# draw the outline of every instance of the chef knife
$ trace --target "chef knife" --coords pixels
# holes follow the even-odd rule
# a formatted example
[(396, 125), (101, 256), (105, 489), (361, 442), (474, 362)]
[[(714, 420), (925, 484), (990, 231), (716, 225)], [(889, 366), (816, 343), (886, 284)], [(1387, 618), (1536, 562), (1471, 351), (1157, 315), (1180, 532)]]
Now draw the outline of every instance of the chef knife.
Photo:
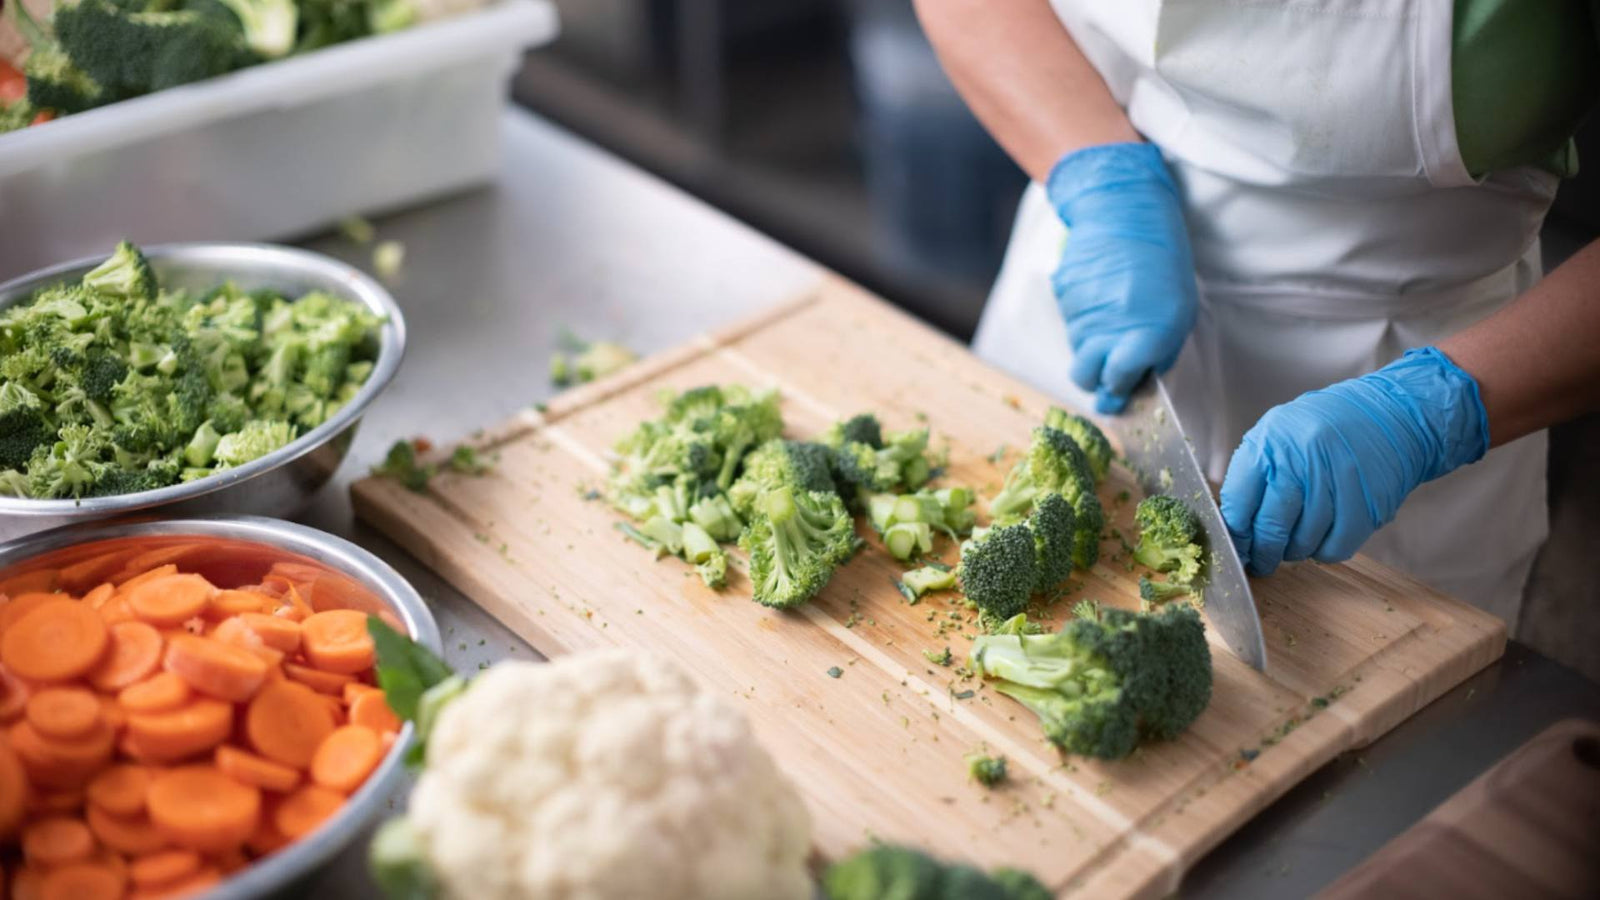
[(1126, 460), (1146, 495), (1165, 494), (1178, 498), (1197, 515), (1204, 529), (1205, 552), (1203, 611), (1235, 655), (1259, 671), (1266, 667), (1266, 652), (1257, 608), (1240, 559), (1232, 543), (1209, 484), (1178, 419), (1167, 390), (1159, 377), (1148, 377), (1132, 395), (1125, 413), (1107, 421), (1120, 440)]

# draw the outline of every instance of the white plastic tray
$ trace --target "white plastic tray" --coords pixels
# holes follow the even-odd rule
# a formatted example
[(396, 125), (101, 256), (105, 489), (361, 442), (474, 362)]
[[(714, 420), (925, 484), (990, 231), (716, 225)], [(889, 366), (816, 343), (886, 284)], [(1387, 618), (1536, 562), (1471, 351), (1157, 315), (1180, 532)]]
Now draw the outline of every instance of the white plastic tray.
[(121, 238), (147, 243), (193, 240), (270, 240), (304, 234), (350, 215), (378, 212), (487, 182), (499, 167), (499, 120), (510, 76), (525, 49), (551, 40), (558, 30), (556, 11), (547, 0), (503, 0), (486, 9), (389, 35), (367, 38), (81, 113), (0, 137), (0, 281), (66, 259), (107, 251)]

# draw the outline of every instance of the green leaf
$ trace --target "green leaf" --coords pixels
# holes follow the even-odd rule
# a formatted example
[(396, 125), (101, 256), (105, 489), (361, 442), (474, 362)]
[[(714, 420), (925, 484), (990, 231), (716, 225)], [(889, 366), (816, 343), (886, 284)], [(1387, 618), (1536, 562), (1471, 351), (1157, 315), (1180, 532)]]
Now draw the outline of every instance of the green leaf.
[(413, 722), (416, 718), (419, 703), (425, 691), (453, 676), (453, 672), (445, 662), (425, 647), (395, 630), (377, 616), (369, 615), (367, 623), (368, 631), (373, 638), (377, 655), (376, 677), (390, 708), (402, 719)]

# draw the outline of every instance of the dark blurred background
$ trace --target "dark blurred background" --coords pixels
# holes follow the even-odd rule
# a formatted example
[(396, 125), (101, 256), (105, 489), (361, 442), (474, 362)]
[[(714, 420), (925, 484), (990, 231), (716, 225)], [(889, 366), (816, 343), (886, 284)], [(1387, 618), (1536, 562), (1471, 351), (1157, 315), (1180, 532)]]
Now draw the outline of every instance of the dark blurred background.
[[(940, 70), (906, 0), (559, 0), (564, 34), (554, 45), (531, 56), (513, 87), (518, 101), (859, 282), (963, 340), (970, 337), (999, 262), (1025, 178), (978, 126)], [(1600, 537), (1600, 418), (1591, 417), (1551, 432), (1551, 537), (1530, 584), (1521, 637), (1600, 681), (1600, 582), (1591, 572)], [(1543, 236), (1547, 269), (1600, 233), (1600, 117), (1579, 138), (1591, 161), (1584, 175), (1565, 184)]]

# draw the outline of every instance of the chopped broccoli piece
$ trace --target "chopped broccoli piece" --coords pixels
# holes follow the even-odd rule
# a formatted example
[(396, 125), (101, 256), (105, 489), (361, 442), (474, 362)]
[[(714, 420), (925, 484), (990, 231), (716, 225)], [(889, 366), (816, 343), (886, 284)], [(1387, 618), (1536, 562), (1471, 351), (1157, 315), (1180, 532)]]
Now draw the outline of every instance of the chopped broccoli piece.
[(718, 541), (735, 541), (745, 525), (725, 495), (718, 493), (692, 503), (688, 508), (688, 518), (701, 527), (713, 538)]
[(1097, 483), (1106, 478), (1113, 455), (1111, 444), (1102, 430), (1087, 418), (1053, 407), (1047, 411), (1044, 424), (1069, 435), (1080, 448), (1089, 462)]
[(294, 0), (216, 0), (236, 15), (243, 31), (244, 43), (257, 54), (266, 59), (274, 59), (287, 55), (294, 46), (298, 23), (298, 10)]
[(634, 518), (644, 518), (652, 508), (658, 486), (681, 484), (690, 504), (728, 489), (749, 449), (776, 437), (783, 427), (775, 393), (754, 394), (736, 387), (705, 386), (665, 397), (667, 409), (661, 418), (643, 422), (615, 446), (621, 457), (610, 480), (608, 494), (613, 504)]
[(727, 558), (715, 539), (703, 528), (691, 521), (682, 523), (683, 555), (686, 560), (697, 567), (698, 572), (709, 588), (720, 589), (725, 583), (727, 568)]
[(924, 650), (923, 655), (929, 662), (946, 667), (950, 666), (953, 662), (953, 656), (949, 647), (947, 645), (941, 652), (935, 653), (934, 651)]
[[(881, 447), (867, 442), (846, 440), (832, 450), (831, 461), (835, 478), (842, 486), (860, 491), (873, 492), (891, 491), (901, 487), (911, 490), (919, 489), (932, 475), (932, 467), (924, 454), (928, 443), (929, 433), (927, 428), (881, 434)], [(865, 426), (858, 426), (853, 430), (859, 434), (865, 430)], [(841, 425), (839, 437), (844, 437), (845, 429)], [(834, 438), (829, 434), (824, 440)]]
[(901, 579), (901, 585), (908, 590), (913, 598), (919, 598), (929, 592), (954, 589), (957, 585), (957, 574), (953, 568), (942, 566), (925, 566), (906, 572)]
[(240, 25), (228, 17), (190, 9), (151, 11), (124, 8), (108, 0), (79, 0), (75, 3), (56, 5), (52, 20), (58, 41), (76, 67), (105, 91), (109, 99), (132, 97), (220, 75), (251, 62), (253, 55), (244, 43)]
[(433, 467), (419, 462), (414, 441), (403, 439), (394, 442), (387, 451), (384, 461), (370, 470), (373, 475), (396, 480), (409, 490), (419, 493), (425, 491), (433, 473)]
[(1135, 522), (1140, 530), (1140, 540), (1133, 552), (1133, 559), (1159, 572), (1169, 573), (1169, 582), (1182, 585), (1193, 585), (1199, 580), (1202, 561), (1202, 550), (1199, 544), (1202, 527), (1196, 514), (1180, 500), (1170, 496), (1158, 495), (1142, 499), (1135, 512)]
[(1005, 900), (1053, 900), (1054, 894), (1050, 891), (1031, 874), (1022, 870), (1003, 867), (990, 872), (990, 878), (1005, 891)]
[(894, 558), (907, 561), (916, 555), (930, 553), (932, 549), (932, 529), (927, 522), (902, 522), (890, 526), (882, 536), (885, 547)]
[(986, 754), (976, 753), (967, 757), (969, 777), (973, 780), (986, 787), (994, 787), (1005, 781), (1007, 777), (1007, 759), (1003, 756), (990, 756)]
[(474, 446), (463, 444), (455, 447), (445, 464), (451, 471), (463, 474), (474, 475), (482, 475), (489, 471), (490, 465), (482, 459)]
[(372, 268), (379, 278), (386, 282), (395, 282), (403, 272), (406, 253), (405, 245), (401, 241), (391, 240), (377, 242), (372, 251)]
[(1036, 503), (1027, 523), (1034, 539), (1036, 562), (1036, 580), (1033, 591), (1042, 594), (1053, 590), (1070, 575), (1075, 565), (1076, 516), (1072, 507), (1061, 495), (1052, 493), (1044, 496)]
[(1040, 718), (1046, 737), (1067, 752), (1112, 759), (1128, 756), (1141, 740), (1169, 740), (1185, 730), (1209, 703), (1212, 681), (1210, 653), (1197, 611), (1186, 605), (1172, 605), (1150, 614), (1104, 609), (1096, 619), (1076, 618), (1059, 633), (1046, 635), (985, 635), (975, 640), (970, 659), (974, 672), (998, 680), (996, 690), (1023, 703)]
[(980, 535), (976, 535), (962, 545), (958, 576), (963, 592), (981, 610), (996, 619), (1007, 619), (1023, 611), (1038, 582), (1035, 540), (1032, 532), (1025, 523), (995, 526)]
[(215, 458), (216, 452), (222, 436), (216, 430), (209, 419), (202, 423), (184, 449), (184, 460), (190, 467), (206, 467), (211, 465)]
[(963, 487), (952, 487), (935, 491), (923, 490), (914, 494), (900, 495), (884, 493), (867, 495), (866, 500), (869, 521), (875, 530), (886, 536), (890, 529), (901, 523), (925, 523), (931, 528), (943, 532), (954, 539), (971, 531), (976, 518), (970, 507), (974, 499), (973, 491)]
[(214, 449), (215, 462), (219, 468), (240, 466), (270, 453), (290, 443), (295, 437), (294, 426), (285, 421), (253, 420), (236, 432), (221, 436)]
[(385, 897), (395, 900), (426, 900), (440, 895), (438, 881), (415, 829), (405, 816), (396, 816), (385, 821), (374, 834), (368, 849), (368, 866), (374, 880), (380, 887)]
[(998, 869), (990, 876), (968, 865), (943, 863), (913, 848), (876, 843), (829, 867), (822, 877), (822, 888), (827, 900), (1046, 900), (1051, 895), (1031, 876), (1014, 869)]
[(630, 349), (618, 343), (606, 341), (585, 342), (570, 333), (564, 333), (559, 340), (564, 351), (553, 354), (550, 360), (550, 380), (553, 385), (561, 387), (590, 382), (609, 375), (637, 361), (638, 355)]
[(881, 449), (884, 445), (881, 426), (876, 416), (870, 413), (861, 413), (841, 422), (833, 423), (819, 441), (834, 450), (850, 443), (863, 444), (874, 450)]
[(101, 86), (74, 65), (69, 57), (56, 44), (34, 46), (23, 67), (27, 80), (27, 100), (33, 109), (47, 109), (65, 115), (84, 111), (102, 104), (109, 99)]
[(81, 277), (81, 283), (87, 289), (99, 294), (124, 300), (137, 301), (149, 301), (155, 298), (157, 289), (155, 276), (148, 261), (139, 249), (127, 241), (119, 243), (108, 259)]
[(775, 608), (791, 608), (805, 602), (822, 589), (837, 567), (853, 553), (855, 545), (852, 521), (841, 500), (834, 494), (782, 486), (766, 492), (756, 505), (753, 518), (740, 539), (740, 545), (749, 555), (749, 570), (755, 601)]
[(835, 487), (829, 468), (827, 448), (821, 444), (777, 439), (762, 444), (744, 458), (742, 475), (729, 489), (728, 496), (733, 508), (742, 515), (748, 516), (759, 498), (768, 491), (782, 487), (789, 487), (804, 491), (833, 492)]
[(1189, 585), (1172, 581), (1164, 582), (1157, 582), (1141, 575), (1139, 584), (1140, 601), (1148, 607), (1160, 606), (1173, 600), (1192, 594), (1194, 589)]
[(1050, 427), (1035, 428), (1028, 454), (1009, 472), (1002, 490), (990, 503), (991, 513), (998, 522), (1011, 521), (1026, 515), (1040, 497), (1058, 492), (1073, 505), (1075, 516), (1074, 560), (1077, 568), (1088, 568), (1098, 560), (1100, 532), (1104, 523), (1103, 509), (1095, 492), (1095, 479), (1088, 459), (1075, 441), (1064, 432)]

